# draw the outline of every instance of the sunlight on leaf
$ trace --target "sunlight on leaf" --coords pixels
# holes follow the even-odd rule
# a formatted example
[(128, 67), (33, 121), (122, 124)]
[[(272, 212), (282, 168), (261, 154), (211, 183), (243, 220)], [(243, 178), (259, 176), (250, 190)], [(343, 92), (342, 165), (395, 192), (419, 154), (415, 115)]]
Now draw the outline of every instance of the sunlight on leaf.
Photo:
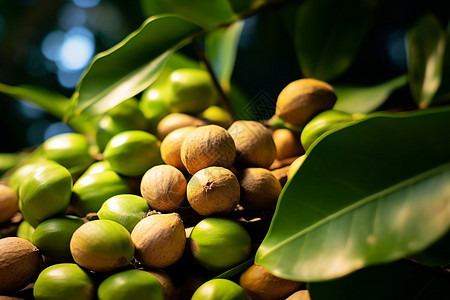
[(81, 79), (73, 98), (75, 108), (71, 117), (86, 119), (103, 113), (147, 88), (150, 84), (156, 80), (161, 70), (173, 52), (187, 42), (189, 38), (201, 32), (199, 27), (183, 19), (173, 16), (158, 16), (146, 20), (141, 27), (121, 42), (109, 50), (99, 54), (95, 57)]
[(239, 40), (244, 26), (244, 21), (238, 21), (227, 27), (214, 31), (208, 34), (205, 39), (205, 53), (221, 85), (225, 92), (230, 91), (230, 82), (236, 58)]
[(161, 14), (173, 14), (182, 16), (188, 20), (205, 28), (208, 28), (216, 26), (220, 24), (231, 22), (234, 17), (229, 3), (225, 0), (214, 0), (216, 1), (204, 0), (141, 0), (141, 5), (145, 14), (150, 17)]
[(357, 86), (335, 86), (335, 90), (338, 97), (337, 101), (333, 108), (350, 113), (369, 113), (374, 111), (385, 102), (393, 91), (407, 84), (407, 76), (403, 75), (381, 84), (369, 87)]
[(315, 1), (305, 1), (300, 7), (297, 17), (295, 28), (295, 42), (297, 58), (303, 73), (307, 77), (311, 77), (329, 82), (345, 72), (352, 63), (373, 24), (374, 16), (378, 3), (373, 1), (347, 0), (341, 1), (317, 0)]
[(22, 85), (15, 86), (11, 86), (0, 83), (0, 92), (8, 95), (18, 100), (29, 102), (34, 104), (40, 107), (49, 113), (60, 119), (63, 119), (63, 117), (69, 107), (69, 99), (61, 94), (38, 86)]
[(450, 227), (450, 158), (448, 154), (450, 150), (450, 107), (439, 109), (399, 114), (374, 114), (361, 121), (327, 133), (319, 139), (299, 170), (284, 188), (268, 233), (257, 253), (255, 261), (281, 277), (304, 281), (318, 281), (339, 277), (366, 266), (391, 261), (422, 250), (440, 238)]
[(412, 95), (420, 108), (426, 108), (430, 106), (434, 96), (440, 86), (442, 78), (442, 68), (447, 38), (445, 33), (435, 17), (429, 14), (425, 14), (414, 27), (409, 30), (406, 38), (407, 44), (408, 72), (410, 87)]

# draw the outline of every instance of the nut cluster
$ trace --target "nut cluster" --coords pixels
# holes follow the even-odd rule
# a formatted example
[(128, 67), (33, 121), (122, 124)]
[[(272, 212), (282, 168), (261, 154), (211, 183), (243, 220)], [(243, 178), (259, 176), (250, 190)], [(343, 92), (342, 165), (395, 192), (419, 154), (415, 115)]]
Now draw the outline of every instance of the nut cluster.
[[(242, 274), (240, 283), (210, 281), (211, 276), (185, 270), (193, 265), (217, 274), (244, 262), (255, 252), (265, 235), (282, 189), (288, 178), (294, 176), (305, 159), (305, 150), (327, 129), (346, 121), (348, 116), (332, 117), (333, 125), (318, 128), (313, 126), (302, 135), (297, 129), (324, 115), (336, 115), (331, 109), (336, 99), (331, 85), (312, 79), (301, 79), (290, 84), (280, 93), (275, 118), (264, 122), (245, 120), (232, 121), (229, 115), (217, 105), (207, 77), (198, 69), (190, 80), (189, 70), (183, 70), (170, 77), (175, 80), (168, 112), (156, 119), (144, 98), (139, 104), (134, 100), (126, 101), (121, 110), (120, 105), (103, 117), (96, 137), (98, 153), (91, 157), (89, 141), (79, 134), (53, 138), (47, 145), (42, 159), (16, 169), (10, 178), (9, 186), (0, 185), (0, 223), (11, 222), (18, 214), (21, 221), (16, 236), (0, 239), (0, 293), (14, 293), (35, 280), (34, 296), (38, 299), (65, 297), (51, 288), (58, 282), (79, 299), (92, 299), (97, 291), (100, 298), (115, 290), (125, 293), (130, 287), (125, 284), (139, 285), (139, 280), (156, 299), (176, 299), (185, 295), (194, 295), (193, 299), (201, 299), (208, 285), (226, 285), (240, 297), (247, 295), (277, 299), (289, 296), (303, 287), (302, 283), (277, 278), (262, 267), (254, 265)], [(144, 130), (141, 121), (126, 123), (129, 117), (159, 121)], [(196, 86), (209, 93), (203, 101), (188, 99), (193, 95), (203, 95), (192, 90)], [(96, 282), (85, 270), (100, 274), (101, 282)], [(175, 283), (170, 279), (173, 274), (182, 274), (185, 278)], [(68, 279), (61, 283), (55, 274), (63, 274)], [(275, 119), (281, 120), (282, 126), (273, 126)], [(185, 103), (190, 101), (199, 107), (195, 108)], [(302, 146), (302, 140), (308, 140), (307, 148)]]

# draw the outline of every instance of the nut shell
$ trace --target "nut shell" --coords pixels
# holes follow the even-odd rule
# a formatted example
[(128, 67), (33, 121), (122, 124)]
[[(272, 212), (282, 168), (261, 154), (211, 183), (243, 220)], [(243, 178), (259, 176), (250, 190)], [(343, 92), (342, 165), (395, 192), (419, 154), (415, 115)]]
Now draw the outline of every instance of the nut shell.
[(227, 168), (231, 168), (236, 156), (236, 147), (233, 139), (229, 133), (223, 128), (217, 125), (206, 125), (198, 128), (188, 135), (183, 142), (181, 149), (181, 159), (187, 170), (191, 175), (202, 169), (212, 166), (219, 166)]
[(142, 196), (153, 209), (164, 212), (172, 212), (176, 210), (181, 206), (185, 199), (187, 182), (183, 174), (175, 167), (168, 165), (158, 165), (148, 170), (143, 176), (140, 187)]
[(182, 171), (187, 171), (181, 159), (180, 152), (182, 143), (189, 134), (194, 131), (198, 127), (190, 126), (186, 126), (188, 127), (179, 128), (173, 131), (167, 135), (161, 143), (161, 147), (160, 148), (161, 152), (161, 156), (165, 163), (173, 166), (177, 168)]
[(282, 128), (275, 130), (272, 135), (276, 146), (277, 152), (277, 160), (281, 160), (292, 157), (301, 155), (305, 152), (301, 144), (300, 139), (300, 134), (294, 132), (288, 129)]
[(192, 176), (187, 185), (187, 199), (192, 208), (199, 214), (205, 216), (216, 214), (227, 214), (232, 212), (239, 202), (240, 194), (239, 182), (235, 175), (229, 170), (222, 167), (209, 167), (199, 171)]
[(168, 214), (155, 214), (143, 219), (136, 225), (131, 234), (132, 239), (136, 249), (135, 258), (145, 266), (152, 268), (162, 268), (167, 267), (177, 262), (183, 254), (186, 242), (186, 236), (184, 226), (180, 216), (176, 213)]
[(130, 234), (125, 227), (116, 222), (109, 220), (95, 220), (86, 223), (77, 229), (72, 236), (70, 243), (70, 250), (74, 260), (78, 265), (91, 270), (99, 272), (109, 272), (129, 264), (133, 258), (134, 252), (134, 248)]
[(303, 78), (289, 83), (280, 93), (277, 100), (276, 109), (276, 115), (284, 121), (296, 126), (302, 127), (312, 119), (316, 115), (322, 111), (332, 108), (336, 102), (337, 97), (332, 86), (322, 81), (309, 78)]
[(241, 167), (260, 167), (267, 168), (272, 164), (276, 157), (277, 153), (276, 147), (270, 130), (263, 125), (262, 123), (254, 121), (244, 121), (236, 121), (229, 127), (228, 131), (234, 140), (236, 147), (236, 164)]
[(240, 275), (239, 284), (251, 295), (252, 299), (271, 300), (280, 299), (284, 299), (305, 285), (304, 283), (280, 278), (274, 275), (260, 265), (254, 264)]
[(262, 168), (247, 168), (238, 174), (238, 178), (240, 183), (241, 192), (240, 205), (247, 209), (268, 209), (275, 206), (282, 189), (280, 182), (269, 170)]
[(181, 113), (170, 113), (160, 121), (157, 126), (157, 135), (160, 140), (163, 140), (168, 134), (176, 129), (189, 126), (201, 126), (206, 125), (206, 122), (200, 119), (187, 114)]
[(38, 249), (30, 242), (24, 239), (15, 237), (7, 237), (0, 240), (0, 294), (8, 294), (19, 290), (23, 288), (35, 279), (38, 275), (41, 269), (42, 263), (42, 257), (39, 253)]
[(163, 294), (164, 300), (173, 300), (178, 299), (179, 291), (179, 290), (174, 284), (171, 278), (167, 272), (162, 269), (153, 269), (149, 270), (145, 270), (156, 277), (161, 284), (163, 289)]
[(19, 209), (18, 204), (18, 196), (16, 192), (11, 188), (8, 186), (0, 184), (0, 223), (2, 223), (8, 220), (12, 217), (17, 213)]

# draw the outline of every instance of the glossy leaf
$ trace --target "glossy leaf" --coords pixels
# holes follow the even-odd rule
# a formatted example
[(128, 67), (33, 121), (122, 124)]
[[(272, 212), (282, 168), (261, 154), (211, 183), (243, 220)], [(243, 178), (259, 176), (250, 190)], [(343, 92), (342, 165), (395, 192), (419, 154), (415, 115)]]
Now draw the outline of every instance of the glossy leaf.
[(64, 115), (69, 107), (69, 99), (63, 95), (59, 93), (52, 91), (46, 89), (41, 87), (28, 85), (11, 86), (0, 83), (0, 92), (8, 95), (18, 100), (24, 101), (35, 104), (56, 117), (62, 119)]
[(387, 264), (369, 267), (355, 272), (345, 277), (330, 281), (317, 283), (309, 283), (308, 288), (312, 299), (317, 300), (342, 299), (351, 300), (377, 300), (381, 299), (386, 300), (411, 299), (420, 300), (442, 300), (447, 299), (450, 292), (450, 287), (449, 283), (450, 277), (442, 271), (428, 269), (408, 261), (402, 260)]
[(314, 142), (302, 166), (286, 185), (281, 195), (268, 233), (258, 251), (254, 260), (278, 276), (303, 281), (319, 281), (339, 277), (366, 266), (391, 261), (421, 251), (441, 237), (450, 228), (450, 204), (448, 200), (450, 180), (450, 107), (439, 109), (398, 114), (374, 114), (360, 121), (329, 132)]
[(365, 0), (364, 1), (356, 0), (332, 1), (334, 0), (317, 0), (313, 1), (305, 1), (300, 7), (297, 17), (295, 39), (297, 58), (303, 73), (307, 77), (311, 77), (329, 82), (345, 72), (352, 63), (367, 35), (374, 21), (374, 13), (377, 7), (377, 2)]
[(437, 91), (433, 100), (433, 104), (437, 105), (446, 104), (450, 103), (450, 22), (447, 26), (446, 39), (446, 45), (443, 59), (442, 70), (442, 79), (438, 91)]
[(79, 83), (74, 98), (76, 107), (71, 117), (78, 117), (83, 114), (85, 118), (104, 113), (121, 102), (132, 97), (146, 88), (158, 77), (159, 73), (171, 54), (189, 38), (201, 31), (199, 27), (183, 19), (173, 16), (160, 16), (147, 19), (138, 30), (131, 34), (124, 40), (109, 50), (99, 54), (93, 60)]
[(216, 276), (215, 278), (231, 279), (239, 274), (243, 272), (247, 269), (254, 264), (254, 259), (253, 257), (236, 266)]
[(244, 26), (244, 21), (237, 21), (228, 27), (213, 31), (206, 36), (205, 41), (205, 50), (206, 56), (211, 65), (212, 68), (222, 87), (226, 92), (230, 90), (230, 82), (236, 58), (239, 40)]
[(442, 68), (446, 42), (446, 34), (435, 17), (429, 14), (425, 14), (408, 32), (406, 38), (407, 44), (408, 73), (411, 92), (415, 100), (421, 109), (429, 107), (441, 83), (442, 77)]
[(223, 23), (227, 23), (232, 21), (234, 17), (233, 12), (228, 1), (224, 0), (214, 0), (216, 1), (204, 0), (141, 0), (141, 4), (145, 14), (150, 17), (161, 14), (173, 14), (181, 16), (205, 28), (213, 27)]
[(357, 86), (335, 86), (335, 90), (338, 97), (337, 101), (333, 108), (350, 113), (369, 113), (374, 111), (385, 102), (393, 91), (407, 84), (407, 76), (404, 75), (378, 85), (369, 87)]

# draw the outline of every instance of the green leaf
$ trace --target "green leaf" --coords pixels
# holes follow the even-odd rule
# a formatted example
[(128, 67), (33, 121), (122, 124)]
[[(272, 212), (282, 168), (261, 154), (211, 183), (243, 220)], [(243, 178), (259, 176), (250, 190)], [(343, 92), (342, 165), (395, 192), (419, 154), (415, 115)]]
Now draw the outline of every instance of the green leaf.
[(233, 11), (237, 14), (243, 16), (265, 4), (265, 2), (269, 2), (271, 1), (257, 0), (228, 0), (231, 6)]
[(450, 107), (438, 109), (397, 114), (374, 114), (360, 121), (326, 133), (314, 143), (304, 162), (298, 171), (286, 185), (281, 195), (269, 230), (254, 260), (278, 276), (303, 281), (319, 281), (339, 277), (366, 266), (391, 261), (421, 251), (441, 237), (450, 228), (450, 204), (449, 200), (450, 170)]
[(247, 269), (254, 264), (254, 258), (252, 257), (244, 262), (216, 276), (215, 278), (218, 278), (231, 279), (237, 275), (243, 272)]
[(28, 85), (11, 86), (0, 83), (0, 92), (8, 95), (13, 98), (35, 104), (56, 117), (62, 119), (64, 115), (69, 107), (70, 103), (68, 98), (59, 93), (52, 91), (46, 89), (41, 87)]
[(446, 34), (435, 17), (427, 13), (409, 30), (406, 37), (407, 45), (408, 74), (411, 92), (415, 100), (420, 108), (426, 108), (430, 106), (434, 96), (440, 86), (442, 78), (442, 68), (446, 42)]
[(233, 12), (227, 0), (214, 0), (216, 1), (204, 0), (141, 0), (141, 5), (145, 14), (150, 17), (161, 14), (173, 14), (181, 16), (194, 23), (205, 28), (209, 28), (221, 24), (230, 22), (234, 19)]
[(207, 34), (205, 40), (205, 54), (210, 63), (212, 68), (222, 87), (226, 92), (230, 90), (230, 82), (236, 58), (239, 40), (244, 26), (244, 21), (237, 21), (230, 25), (229, 27), (220, 29)]
[(450, 41), (450, 21), (447, 26), (446, 39), (446, 45), (443, 59), (442, 70), (442, 78), (440, 86), (433, 99), (433, 105), (437, 105), (436, 106), (450, 103)]
[(330, 281), (317, 283), (309, 283), (308, 288), (312, 299), (317, 300), (342, 299), (351, 300), (377, 300), (381, 299), (386, 300), (411, 299), (436, 300), (442, 300), (447, 299), (450, 291), (449, 286), (449, 275), (439, 271), (425, 268), (409, 261), (402, 260), (387, 264), (369, 267), (355, 272), (342, 278)]
[(71, 117), (84, 117), (84, 119), (104, 113), (123, 101), (132, 97), (146, 88), (156, 80), (161, 70), (171, 54), (191, 37), (202, 31), (199, 27), (183, 19), (173, 16), (160, 16), (147, 19), (139, 29), (131, 34), (124, 40), (109, 50), (99, 54), (94, 58), (81, 80), (77, 88), (74, 99), (76, 107)]
[(393, 91), (403, 86), (407, 83), (407, 76), (403, 75), (378, 85), (369, 87), (355, 86), (335, 86), (335, 90), (338, 97), (337, 101), (333, 108), (350, 113), (369, 113), (374, 111), (385, 102)]
[(378, 3), (373, 1), (349, 0), (340, 1), (326, 0), (317, 0), (313, 1), (305, 1), (300, 7), (297, 17), (295, 39), (297, 58), (303, 73), (307, 77), (311, 77), (327, 81), (331, 81), (346, 71), (353, 61), (373, 24), (374, 18), (374, 13), (377, 7)]

